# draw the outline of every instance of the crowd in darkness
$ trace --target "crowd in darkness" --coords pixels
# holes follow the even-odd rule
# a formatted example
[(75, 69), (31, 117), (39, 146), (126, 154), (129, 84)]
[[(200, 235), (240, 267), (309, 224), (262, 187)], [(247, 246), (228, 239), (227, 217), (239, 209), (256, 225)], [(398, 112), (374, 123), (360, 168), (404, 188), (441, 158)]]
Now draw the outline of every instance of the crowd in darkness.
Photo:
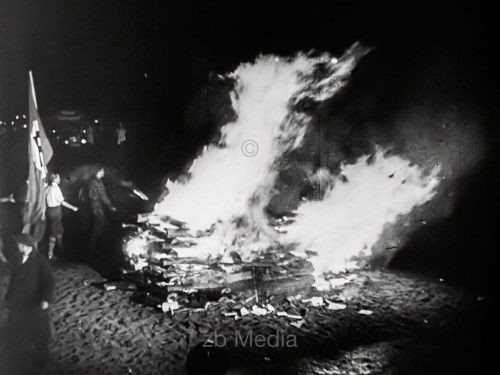
[[(45, 200), (41, 214), (37, 221), (23, 227), (23, 233), (11, 235), (17, 251), (11, 250), (7, 257), (3, 252), (3, 242), (0, 238), (0, 264), (2, 273), (6, 263), (10, 273), (9, 285), (5, 299), (9, 312), (5, 335), (2, 334), (2, 347), (8, 348), (1, 358), (2, 370), (12, 374), (37, 373), (46, 366), (48, 359), (48, 343), (50, 336), (49, 310), (54, 288), (54, 276), (49, 261), (56, 261), (56, 254), (64, 256), (63, 238), (64, 231), (62, 212), (62, 207), (76, 211), (80, 209), (87, 211), (82, 228), (88, 233), (89, 242), (88, 247), (90, 253), (95, 255), (98, 242), (107, 227), (107, 215), (105, 208), (116, 211), (107, 194), (102, 179), (106, 170), (100, 166), (96, 172), (87, 182), (81, 192), (81, 197), (78, 207), (67, 202), (59, 187), (60, 175), (51, 171), (46, 178)], [(48, 250), (46, 254), (40, 250), (45, 237), (45, 230), (48, 234)], [(14, 195), (0, 199), (1, 204), (15, 203)]]
[[(117, 210), (116, 204), (123, 203), (114, 195), (110, 198), (102, 181), (106, 170), (99, 161), (120, 173), (130, 175), (130, 168), (136, 172), (143, 170), (150, 171), (156, 168), (160, 171), (156, 180), (154, 175), (149, 174), (150, 186), (161, 188), (161, 173), (166, 173), (168, 165), (162, 166), (160, 161), (149, 161), (150, 165), (142, 168), (134, 163), (134, 153), (141, 141), (134, 143), (123, 124), (119, 124), (111, 136), (96, 132), (94, 142), (78, 147), (71, 147), (61, 142), (50, 132), (54, 156), (49, 164), (46, 179), (46, 209), (44, 222), (30, 234), (22, 233), (22, 212), (26, 197), (26, 182), (28, 166), (28, 131), (22, 126), (2, 127), (0, 138), (0, 194), (2, 201), (0, 211), (1, 237), (6, 241), (0, 243), (0, 273), (11, 273), (8, 291), (5, 299), (10, 311), (5, 332), (1, 339), (9, 341), (1, 346), (9, 349), (1, 355), (0, 364), (7, 373), (38, 373), (47, 363), (50, 332), (49, 314), (54, 285), (53, 265), (73, 257), (74, 246), (64, 246), (68, 242), (63, 223), (63, 211), (66, 218), (72, 216), (74, 222), (69, 223), (78, 230), (87, 234), (82, 237), (88, 240), (84, 246), (88, 256), (97, 259), (102, 248), (102, 238), (106, 236), (104, 232), (110, 228), (110, 218)], [(64, 177), (66, 185), (73, 183), (68, 174), (83, 165), (91, 172), (80, 189), (75, 202), (75, 194), (65, 197), (58, 185)], [(164, 150), (164, 156), (175, 152), (175, 147)], [(77, 241), (76, 237), (68, 240), (73, 244)], [(69, 210), (78, 211), (78, 215), (73, 215)], [(75, 236), (75, 228), (68, 235)], [(172, 145), (172, 141), (164, 143)]]

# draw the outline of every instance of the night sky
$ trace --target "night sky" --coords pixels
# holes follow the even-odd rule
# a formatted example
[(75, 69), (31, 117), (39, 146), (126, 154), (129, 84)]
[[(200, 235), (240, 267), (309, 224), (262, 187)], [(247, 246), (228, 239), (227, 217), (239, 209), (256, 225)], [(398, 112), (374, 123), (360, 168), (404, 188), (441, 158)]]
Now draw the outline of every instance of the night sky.
[[(292, 55), (300, 51), (326, 51), (339, 55), (353, 43), (359, 41), (375, 48), (359, 65), (342, 107), (355, 106), (364, 101), (371, 103), (369, 111), (364, 110), (364, 118), (380, 120), (397, 109), (402, 100), (428, 96), (432, 106), (447, 106), (451, 100), (455, 106), (471, 106), (477, 112), (491, 117), (486, 121), (496, 136), (497, 78), (496, 37), (492, 10), (480, 1), (463, 3), (424, 2), (324, 1), (310, 1), (300, 4), (282, 1), (223, 2), (136, 0), (0, 0), (0, 119), (7, 120), (20, 113), (27, 113), (27, 71), (33, 69), (40, 113), (43, 119), (63, 109), (80, 109), (90, 117), (103, 117), (112, 128), (121, 120), (128, 129), (129, 139), (137, 140), (137, 167), (148, 165), (160, 174), (172, 167), (173, 154), (177, 162), (176, 168), (182, 168), (214, 131), (214, 122), (204, 118), (206, 111), (196, 99), (209, 83), (210, 73), (229, 73), (242, 62), (251, 61), (260, 54)], [(166, 150), (174, 144), (182, 145), (176, 150)]]
[(494, 34), (491, 9), (476, 1), (464, 5), (433, 2), (402, 2), (396, 6), (374, 1), (310, 1), (294, 5), (284, 1), (220, 2), (215, 3), (196, 1), (171, 2), (152, 0), (2, 0), (0, 17), (1, 95), (0, 114), (3, 119), (26, 110), (27, 69), (33, 69), (42, 116), (64, 108), (75, 107), (91, 113), (125, 119), (159, 120), (179, 116), (192, 94), (205, 83), (210, 69), (221, 74), (235, 67), (239, 62), (251, 60), (259, 53), (293, 54), (299, 50), (319, 49), (339, 53), (357, 40), (376, 46), (389, 59), (401, 59), (422, 55), (413, 64), (441, 60), (450, 65), (450, 71), (462, 80), (470, 80), (471, 76), (460, 76), (467, 71), (482, 86), (493, 65)]

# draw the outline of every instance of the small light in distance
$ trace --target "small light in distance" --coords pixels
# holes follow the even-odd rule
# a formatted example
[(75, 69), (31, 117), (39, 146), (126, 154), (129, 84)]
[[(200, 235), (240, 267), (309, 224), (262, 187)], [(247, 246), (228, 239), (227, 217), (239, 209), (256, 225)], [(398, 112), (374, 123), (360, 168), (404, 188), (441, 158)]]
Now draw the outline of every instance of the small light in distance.
[(81, 143), (84, 144), (88, 143), (87, 142), (86, 139), (81, 139)]
[(65, 144), (69, 144), (69, 141), (67, 140), (64, 141)]

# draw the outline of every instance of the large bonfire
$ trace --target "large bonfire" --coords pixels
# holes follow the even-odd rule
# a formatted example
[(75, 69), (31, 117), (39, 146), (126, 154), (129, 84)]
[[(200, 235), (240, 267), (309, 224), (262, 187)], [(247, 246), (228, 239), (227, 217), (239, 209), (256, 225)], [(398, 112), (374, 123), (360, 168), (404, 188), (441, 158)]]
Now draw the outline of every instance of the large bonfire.
[(375, 154), (366, 156), (349, 165), (344, 165), (337, 176), (323, 171), (322, 179), (329, 182), (318, 200), (302, 202), (291, 215), (279, 218), (269, 216), (266, 209), (275, 192), (277, 175), (286, 165), (286, 155), (301, 147), (311, 119), (304, 103), (322, 102), (332, 97), (345, 86), (352, 71), (368, 50), (359, 44), (355, 44), (338, 58), (325, 53), (319, 56), (298, 55), (292, 58), (261, 56), (253, 63), (243, 64), (227, 77), (236, 82), (231, 97), (236, 120), (222, 126), (220, 143), (205, 146), (203, 153), (192, 163), (185, 180), (167, 182), (169, 194), (157, 204), (153, 213), (141, 217), (143, 223), (125, 245), (127, 256), (134, 270), (153, 269), (169, 288), (226, 286), (238, 280), (255, 278), (255, 266), (267, 264), (266, 275), (301, 274), (301, 270), (314, 271), (317, 281), (324, 273), (341, 271), (357, 265), (350, 260), (370, 250), (386, 227), (433, 197), (438, 182), (436, 170), (425, 173), (417, 166), (400, 157), (378, 148)]

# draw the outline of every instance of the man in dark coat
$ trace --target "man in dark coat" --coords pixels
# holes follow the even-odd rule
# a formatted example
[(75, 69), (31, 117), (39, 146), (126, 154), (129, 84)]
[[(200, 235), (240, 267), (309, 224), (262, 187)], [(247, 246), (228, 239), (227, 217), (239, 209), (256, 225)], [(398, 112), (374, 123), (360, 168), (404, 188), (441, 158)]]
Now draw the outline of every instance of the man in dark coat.
[(49, 306), (53, 299), (54, 279), (53, 273), (47, 259), (34, 248), (36, 241), (31, 235), (23, 233), (15, 236), (20, 257), (20, 264), (13, 271), (5, 298), (9, 305), (10, 309), (7, 327), (7, 337), (15, 366), (23, 365), (32, 360), (39, 369), (45, 367), (48, 359), (48, 341), (50, 337)]
[(111, 202), (108, 196), (102, 180), (105, 174), (104, 168), (100, 168), (88, 183), (88, 197), (91, 216), (90, 251), (91, 253), (95, 251), (97, 242), (104, 232), (108, 224), (107, 221), (104, 209), (106, 207), (112, 211), (116, 211), (116, 209)]
[[(3, 263), (7, 262), (7, 260), (4, 255), (3, 252), (3, 244), (1, 236), (1, 233), (0, 235), (0, 264)], [(2, 198), (0, 198), (0, 203), (13, 202), (15, 202), (13, 195), (12, 194), (8, 197)], [(0, 228), (1, 230), (1, 225)]]

